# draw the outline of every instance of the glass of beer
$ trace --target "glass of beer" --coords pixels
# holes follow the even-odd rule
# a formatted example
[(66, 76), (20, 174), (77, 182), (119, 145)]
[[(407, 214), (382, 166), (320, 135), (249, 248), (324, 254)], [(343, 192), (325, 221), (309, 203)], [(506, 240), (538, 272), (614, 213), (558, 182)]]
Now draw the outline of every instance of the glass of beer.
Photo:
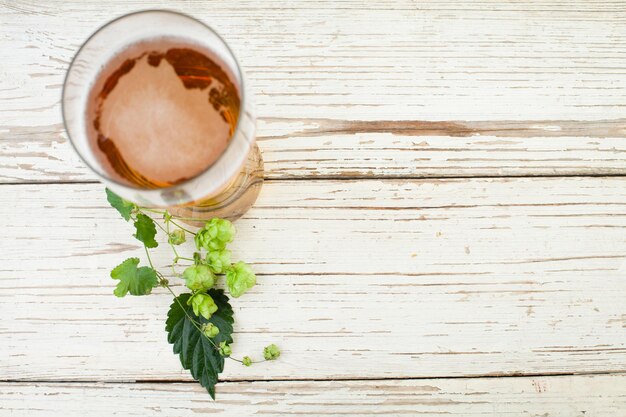
[(144, 207), (163, 208), (193, 224), (199, 224), (213, 217), (236, 219), (248, 210), (256, 200), (263, 181), (263, 161), (255, 140), (255, 118), (250, 97), (246, 91), (242, 72), (232, 51), (223, 39), (211, 28), (196, 19), (175, 12), (154, 10), (129, 14), (112, 21), (95, 32), (81, 47), (74, 58), (66, 75), (62, 99), (63, 118), (71, 143), (85, 163), (110, 189), (124, 198)]

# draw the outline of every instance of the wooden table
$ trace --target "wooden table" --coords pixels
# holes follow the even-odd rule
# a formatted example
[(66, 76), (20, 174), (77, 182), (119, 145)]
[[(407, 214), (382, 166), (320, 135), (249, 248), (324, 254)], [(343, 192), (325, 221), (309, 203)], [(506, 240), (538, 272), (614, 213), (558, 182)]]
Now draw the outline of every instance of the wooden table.
[[(626, 1), (517, 2), (353, 1), (340, 2), (210, 1), (72, 1), (0, 1), (0, 214), (2, 229), (0, 260), (0, 416), (191, 416), (200, 413), (215, 415), (454, 415), (595, 416), (626, 415)], [(163, 6), (192, 14), (216, 28), (234, 48), (256, 93), (259, 144), (265, 159), (267, 180), (256, 206), (239, 222), (234, 254), (252, 262), (260, 283), (236, 304), (235, 355), (244, 355), (274, 341), (283, 348), (281, 360), (247, 368), (228, 362), (215, 402), (181, 367), (165, 337), (164, 317), (172, 298), (162, 289), (150, 297), (116, 299), (108, 273), (123, 258), (143, 254), (127, 226), (107, 204), (102, 187), (74, 153), (63, 130), (59, 104), (64, 73), (77, 48), (96, 27), (125, 12)], [(166, 264), (165, 251), (156, 261)]]

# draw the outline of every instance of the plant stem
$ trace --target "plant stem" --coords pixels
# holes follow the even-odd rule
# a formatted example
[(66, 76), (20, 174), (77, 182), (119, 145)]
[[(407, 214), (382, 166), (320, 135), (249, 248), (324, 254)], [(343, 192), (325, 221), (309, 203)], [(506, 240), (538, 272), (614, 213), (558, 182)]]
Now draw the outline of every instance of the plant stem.
[(170, 222), (182, 230), (193, 235), (196, 235), (196, 233), (189, 230), (183, 227), (177, 223), (172, 220), (170, 220)]
[[(160, 210), (147, 208), (145, 207), (138, 207), (139, 209), (147, 211), (152, 213), (159, 214), (163, 215), (166, 212)], [(184, 220), (191, 221), (199, 221), (199, 219), (180, 216), (170, 214), (172, 218), (177, 218), (175, 219), (186, 221)], [(194, 233), (192, 232), (191, 232), (189, 233)]]
[(169, 231), (164, 228), (160, 224), (160, 223), (155, 221), (154, 223), (165, 233), (166, 233), (168, 237), (168, 239), (170, 235)]
[(153, 264), (147, 247), (144, 245), (145, 252), (147, 256), (148, 261), (150, 265), (150, 267), (158, 273), (158, 271), (156, 271)]
[(170, 233), (170, 226), (168, 221), (166, 224), (166, 228), (167, 228), (166, 232), (168, 236), (168, 242), (174, 253), (175, 257), (173, 263), (171, 264), (172, 272), (174, 276), (181, 276), (176, 271), (174, 264), (177, 263), (178, 259), (179, 259), (179, 255), (176, 249), (174, 244), (171, 242), (169, 238), (171, 234)]

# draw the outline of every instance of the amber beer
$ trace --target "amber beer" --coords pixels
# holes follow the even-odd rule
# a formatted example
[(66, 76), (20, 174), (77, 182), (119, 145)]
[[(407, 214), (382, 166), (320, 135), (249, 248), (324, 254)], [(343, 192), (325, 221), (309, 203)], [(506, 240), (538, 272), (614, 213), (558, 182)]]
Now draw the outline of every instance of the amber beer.
[(215, 57), (211, 58), (197, 48), (168, 40), (160, 40), (134, 45), (121, 52), (103, 70), (92, 89), (87, 116), (91, 143), (96, 153), (101, 155), (102, 163), (119, 179), (140, 187), (149, 188), (167, 187), (184, 181), (196, 175), (209, 166), (223, 153), (236, 127), (240, 101), (237, 88)]
[[(127, 42), (109, 46), (104, 42), (93, 49), (118, 48), (108, 52), (108, 58), (90, 71), (83, 70), (92, 51), (79, 51), (68, 73), (68, 78), (78, 78), (89, 87), (84, 94), (66, 79), (63, 102), (64, 116), (73, 144), (86, 161), (114, 191), (139, 204), (150, 206), (169, 206), (171, 212), (182, 217), (201, 220), (216, 217), (237, 218), (255, 202), (262, 183), (262, 159), (254, 141), (254, 118), (243, 105), (242, 76), (227, 46), (217, 43), (222, 40), (213, 31), (215, 49), (196, 32), (210, 29), (194, 19), (171, 12), (152, 11), (128, 15), (107, 25), (94, 34), (82, 49), (88, 48), (93, 38), (105, 35), (109, 27), (117, 25), (132, 29)], [(76, 102), (84, 96), (82, 122), (68, 119), (68, 112), (82, 105)], [(150, 30), (141, 27), (141, 22), (156, 25)], [(85, 135), (85, 144), (77, 143), (76, 136)], [(241, 128), (240, 121), (245, 118), (245, 126)], [(81, 55), (88, 55), (78, 64)], [(189, 27), (189, 37), (183, 36)], [(157, 25), (164, 22), (162, 31)]]

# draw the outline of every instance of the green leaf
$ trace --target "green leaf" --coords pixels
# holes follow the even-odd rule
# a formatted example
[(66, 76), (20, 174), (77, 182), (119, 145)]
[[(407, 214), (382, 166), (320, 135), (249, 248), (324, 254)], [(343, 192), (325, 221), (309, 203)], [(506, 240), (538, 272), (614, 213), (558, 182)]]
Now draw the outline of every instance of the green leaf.
[(107, 188), (104, 190), (106, 191), (107, 199), (111, 206), (117, 210), (123, 218), (127, 221), (130, 219), (131, 211), (135, 208), (135, 204), (126, 200), (125, 200)]
[(156, 233), (156, 227), (154, 221), (148, 216), (144, 214), (137, 214), (137, 220), (133, 223), (136, 229), (136, 233), (134, 236), (140, 241), (144, 243), (147, 248), (154, 248), (158, 246), (158, 244), (155, 239)]
[[(224, 370), (224, 360), (213, 344), (218, 345), (223, 342), (229, 344), (233, 342), (232, 336), (233, 328), (233, 311), (223, 290), (210, 289), (208, 293), (219, 309), (207, 320), (194, 314), (191, 306), (187, 304), (191, 294), (182, 294), (176, 298), (170, 307), (166, 324), (166, 330), (168, 334), (168, 342), (172, 344), (174, 353), (178, 354), (183, 368), (190, 370), (192, 377), (205, 387), (213, 399), (215, 399), (215, 385), (218, 380), (218, 374)], [(211, 340), (205, 338), (187, 315), (193, 318), (201, 328), (203, 324), (211, 323), (219, 328), (219, 333)]]
[(158, 283), (156, 272), (151, 267), (142, 267), (138, 268), (139, 258), (129, 258), (112, 270), (110, 276), (114, 279), (120, 281), (115, 288), (114, 293), (117, 297), (124, 297), (129, 291), (131, 295), (149, 295), (151, 291)]

